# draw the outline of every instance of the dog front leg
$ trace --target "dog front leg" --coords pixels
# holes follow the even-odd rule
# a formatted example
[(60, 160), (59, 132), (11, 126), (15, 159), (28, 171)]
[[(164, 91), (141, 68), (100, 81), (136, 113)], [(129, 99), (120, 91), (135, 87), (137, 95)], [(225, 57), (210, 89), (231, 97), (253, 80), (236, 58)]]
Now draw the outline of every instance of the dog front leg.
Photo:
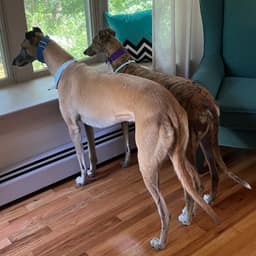
[(121, 163), (122, 168), (124, 168), (128, 167), (130, 161), (131, 155), (130, 143), (129, 136), (129, 123), (127, 122), (122, 122), (121, 124), (124, 138), (125, 146), (125, 158)]
[(95, 144), (94, 137), (94, 131), (92, 127), (85, 124), (84, 125), (86, 134), (88, 143), (88, 148), (89, 156), (90, 166), (88, 170), (87, 171), (87, 175), (90, 177), (94, 176), (96, 168), (96, 164), (97, 160)]
[(80, 168), (81, 174), (81, 175), (76, 178), (76, 184), (79, 185), (84, 185), (86, 181), (87, 172), (87, 168), (86, 166), (84, 153), (83, 146), (81, 140), (81, 136), (80, 129), (78, 125), (74, 126), (70, 126), (68, 127), (69, 129), (70, 136), (75, 147), (76, 152)]

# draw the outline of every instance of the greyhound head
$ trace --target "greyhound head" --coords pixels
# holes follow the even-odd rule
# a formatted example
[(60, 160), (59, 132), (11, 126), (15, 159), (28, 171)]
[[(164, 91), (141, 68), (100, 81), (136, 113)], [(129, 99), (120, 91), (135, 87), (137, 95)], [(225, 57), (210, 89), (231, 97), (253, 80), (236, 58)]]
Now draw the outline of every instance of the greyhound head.
[(21, 48), (20, 52), (13, 60), (12, 65), (18, 66), (21, 67), (33, 62), (33, 61), (37, 59), (37, 48), (40, 41), (43, 37), (44, 36), (43, 33), (40, 28), (36, 27), (33, 27), (33, 30), (25, 33), (25, 38), (21, 44)]
[[(108, 29), (100, 30), (99, 32), (93, 39), (93, 41), (91, 45), (84, 51), (84, 54), (89, 56), (93, 56), (99, 53), (103, 53), (108, 54), (108, 48), (110, 48), (110, 50), (113, 46), (113, 40), (111, 39), (115, 38), (115, 31), (110, 28), (106, 28)], [(121, 45), (121, 43), (119, 47), (123, 47)]]

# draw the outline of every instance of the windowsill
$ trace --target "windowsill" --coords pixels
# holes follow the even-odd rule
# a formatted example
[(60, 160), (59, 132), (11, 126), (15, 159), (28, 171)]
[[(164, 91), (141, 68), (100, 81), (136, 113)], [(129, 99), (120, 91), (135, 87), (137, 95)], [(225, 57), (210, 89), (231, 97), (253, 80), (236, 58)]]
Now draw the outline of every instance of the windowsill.
[(53, 77), (52, 76), (45, 77), (29, 81), (23, 83), (10, 85), (0, 88), (0, 117), (7, 115), (39, 105), (47, 102), (52, 101), (57, 99), (57, 90), (51, 89), (54, 85)]
[[(47, 77), (40, 78), (25, 82), (21, 83), (4, 86), (0, 88), (0, 118), (4, 116), (28, 109), (42, 104), (56, 100), (58, 97), (57, 91), (54, 87), (54, 81), (52, 76), (45, 76)], [(95, 65), (90, 64), (90, 66), (95, 66), (98, 70), (112, 71), (110, 65), (103, 63), (93, 64)], [(152, 64), (150, 63), (143, 63), (144, 66), (151, 68)]]
[[(34, 107), (42, 104), (56, 100), (58, 97), (57, 91), (54, 87), (54, 81), (52, 76), (48, 76), (36, 79), (21, 83), (17, 84), (13, 84), (1, 87), (0, 90), (0, 118), (4, 116), (8, 115)], [(107, 69), (107, 64), (97, 64), (96, 67), (100, 69)]]

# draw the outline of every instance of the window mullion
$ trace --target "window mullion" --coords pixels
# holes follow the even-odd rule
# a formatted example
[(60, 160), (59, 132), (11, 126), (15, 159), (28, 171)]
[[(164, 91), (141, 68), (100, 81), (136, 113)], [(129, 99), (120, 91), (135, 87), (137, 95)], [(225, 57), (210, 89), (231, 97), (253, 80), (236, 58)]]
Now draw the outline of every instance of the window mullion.
[(0, 40), (1, 40), (0, 44), (1, 50), (1, 54), (3, 61), (3, 65), (4, 73), (8, 76), (0, 80), (0, 84), (3, 85), (10, 82), (11, 78), (10, 70), (8, 67), (7, 62), (8, 50), (6, 50), (7, 48), (7, 43), (5, 39), (5, 31), (4, 27), (3, 12), (4, 14), (2, 2), (0, 2), (0, 33), (1, 35)]
[(97, 34), (99, 30), (104, 28), (105, 26), (106, 28), (106, 22), (104, 16), (104, 12), (108, 10), (108, 1), (106, 0), (87, 0), (89, 4), (90, 16), (89, 14), (90, 19), (91, 29), (91, 36), (93, 36)]
[(24, 4), (23, 0), (15, 0), (15, 9), (13, 6), (13, 1), (7, 0), (2, 0), (3, 6), (4, 23), (5, 27), (4, 36), (6, 42), (8, 46), (6, 50), (8, 53), (6, 57), (9, 70), (9, 74), (11, 75), (11, 80), (19, 82), (31, 79), (33, 76), (33, 72), (31, 64), (21, 69), (16, 68), (12, 66), (12, 60), (17, 54), (20, 50), (20, 43), (24, 38), (24, 34), (26, 30), (26, 21), (25, 17)]

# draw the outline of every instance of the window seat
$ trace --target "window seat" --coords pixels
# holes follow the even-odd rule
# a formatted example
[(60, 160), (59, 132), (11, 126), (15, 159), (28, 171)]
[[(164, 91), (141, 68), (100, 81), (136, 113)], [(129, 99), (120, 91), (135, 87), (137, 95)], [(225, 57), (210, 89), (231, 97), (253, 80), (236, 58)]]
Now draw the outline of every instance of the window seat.
[[(48, 76), (39, 78), (29, 81), (17, 84), (13, 84), (1, 87), (0, 88), (0, 121), (3, 116), (7, 115), (33, 107), (49, 102), (57, 100), (58, 96), (57, 91), (54, 87), (54, 81), (52, 76)], [(107, 70), (111, 71), (111, 67), (107, 64), (103, 63), (98, 63), (96, 64), (90, 64), (90, 66), (95, 66), (96, 69), (108, 71)]]
[(6, 86), (0, 88), (0, 118), (6, 115), (12, 114), (16, 112), (21, 111), (45, 103), (52, 101), (57, 99), (57, 91), (54, 89), (50, 89), (54, 86), (53, 77), (48, 76), (45, 77), (26, 82), (19, 84), (10, 85)]
[[(1, 143), (0, 152), (0, 206), (4, 205), (17, 199), (79, 172), (79, 168), (74, 149), (66, 125), (63, 120), (59, 110), (58, 97), (57, 90), (53, 89), (53, 77), (49, 76), (20, 84), (6, 86), (0, 88), (0, 139)], [(120, 124), (103, 129), (95, 129), (95, 139), (98, 161), (100, 163), (124, 153), (123, 137)], [(110, 66), (104, 63), (95, 66), (102, 70), (111, 70)], [(87, 158), (87, 138), (83, 132), (83, 142), (86, 156)], [(130, 134), (133, 148), (135, 147), (134, 138), (134, 129), (132, 125)]]

